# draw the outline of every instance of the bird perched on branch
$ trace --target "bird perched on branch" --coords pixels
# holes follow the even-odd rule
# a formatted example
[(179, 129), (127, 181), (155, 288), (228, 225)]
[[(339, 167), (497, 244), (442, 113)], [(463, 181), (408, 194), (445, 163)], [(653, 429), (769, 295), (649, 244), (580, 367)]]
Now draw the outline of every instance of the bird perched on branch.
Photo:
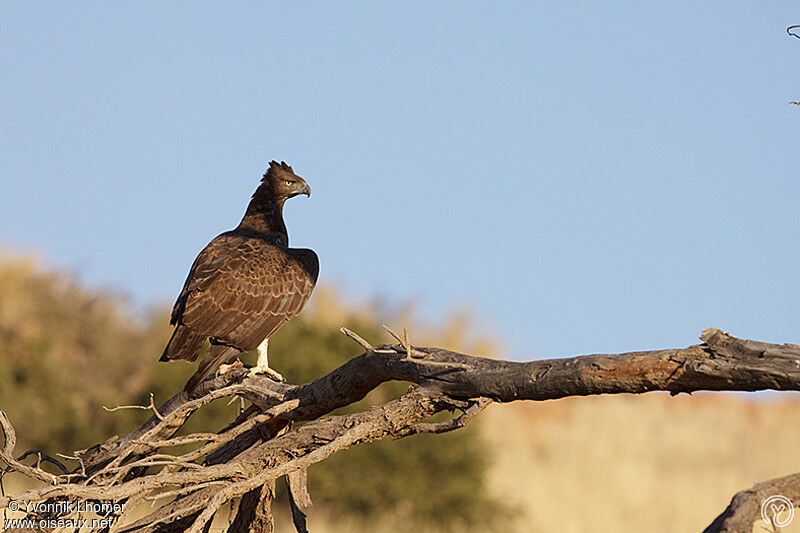
[(237, 227), (214, 238), (199, 254), (191, 268), (183, 288), (173, 308), (170, 323), (176, 326), (160, 360), (196, 360), (207, 340), (211, 343), (196, 372), (186, 384), (185, 390), (190, 392), (206, 377), (223, 365), (237, 360), (240, 353), (258, 349), (258, 361), (254, 371), (283, 382), (282, 376), (268, 367), (267, 350), (268, 340), (284, 323), (300, 312), (312, 293), (318, 276), (319, 262), (314, 250), (288, 248), (288, 236), (282, 213), (285, 200), (301, 194), (310, 195), (309, 185), (285, 163), (272, 161), (252, 197), (242, 221)]

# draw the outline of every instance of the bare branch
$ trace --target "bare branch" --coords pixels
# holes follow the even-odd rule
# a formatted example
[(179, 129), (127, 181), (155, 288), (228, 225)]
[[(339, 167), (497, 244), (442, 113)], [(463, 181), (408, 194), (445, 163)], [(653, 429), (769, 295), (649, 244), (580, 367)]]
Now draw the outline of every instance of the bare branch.
[(382, 327), (396, 340), (402, 345), (403, 343), (403, 339), (394, 331), (387, 325), (384, 324)]
[(149, 398), (149, 405), (145, 406), (133, 405), (119, 405), (113, 408), (110, 408), (106, 406), (102, 406), (103, 409), (109, 412), (114, 412), (118, 410), (127, 409), (131, 409), (152, 410), (154, 414), (158, 419), (163, 421), (164, 419), (163, 415), (159, 412), (154, 403), (154, 398), (153, 393), (150, 393)]
[(354, 332), (344, 327), (339, 330), (347, 336), (352, 339), (356, 342), (366, 350), (371, 351), (375, 348), (371, 344)]
[(307, 533), (306, 517), (305, 510), (312, 506), (312, 502), (307, 487), (307, 469), (303, 468), (286, 475), (287, 483), (287, 488), (294, 527), (298, 533)]
[(232, 523), (229, 529), (229, 533), (249, 533), (255, 531), (266, 533), (271, 533), (274, 529), (274, 524), (271, 511), (271, 504), (274, 497), (274, 483), (268, 483), (245, 494), (240, 501), (239, 507)]
[[(759, 483), (748, 489), (739, 492), (732, 499), (728, 507), (705, 529), (703, 533), (733, 533), (752, 530), (753, 523), (762, 517), (762, 508), (770, 497), (781, 496), (788, 499), (796, 508), (800, 503), (800, 472), (782, 477)], [(764, 512), (770, 520), (776, 518), (766, 508)], [(777, 526), (782, 524), (767, 524)]]
[[(58, 456), (63, 458), (77, 461), (79, 463), (81, 470), (81, 475), (86, 476), (85, 465), (81, 457), (76, 455), (72, 456), (58, 453)], [(63, 470), (67, 472), (66, 466)]]
[[(0, 426), (4, 435), (4, 445), (2, 451), (0, 451), (0, 458), (8, 467), (4, 473), (10, 469), (46, 483), (55, 484), (58, 477), (39, 468), (38, 465), (42, 459), (42, 454), (39, 452), (27, 452), (17, 460), (13, 458), (13, 453), (16, 443), (16, 434), (5, 413), (6, 412), (0, 411)], [(31, 467), (20, 462), (33, 453), (38, 453), (39, 459), (36, 467)], [(55, 460), (50, 460), (54, 463), (61, 466), (66, 473), (66, 468), (59, 462)]]
[(492, 402), (492, 400), (485, 398), (480, 398), (471, 404), (468, 408), (464, 410), (462, 415), (448, 421), (437, 423), (418, 423), (407, 428), (407, 431), (399, 436), (405, 436), (413, 434), (424, 433), (438, 434), (452, 431), (463, 427)]

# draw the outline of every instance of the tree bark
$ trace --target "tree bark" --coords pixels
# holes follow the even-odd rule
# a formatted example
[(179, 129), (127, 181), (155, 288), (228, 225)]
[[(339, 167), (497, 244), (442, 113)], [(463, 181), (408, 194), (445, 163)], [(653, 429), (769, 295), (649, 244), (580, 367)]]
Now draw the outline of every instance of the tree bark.
[[(705, 529), (703, 533), (721, 533), (748, 532), (752, 531), (752, 524), (762, 517), (762, 506), (771, 496), (784, 496), (796, 506), (800, 503), (800, 472), (782, 477), (759, 483), (748, 489), (741, 491), (735, 495), (726, 509)], [(770, 510), (766, 509), (765, 514), (771, 521), (774, 517)]]
[(271, 511), (271, 505), (274, 498), (275, 482), (271, 481), (253, 489), (242, 496), (235, 518), (228, 529), (229, 533), (274, 533), (274, 523)]

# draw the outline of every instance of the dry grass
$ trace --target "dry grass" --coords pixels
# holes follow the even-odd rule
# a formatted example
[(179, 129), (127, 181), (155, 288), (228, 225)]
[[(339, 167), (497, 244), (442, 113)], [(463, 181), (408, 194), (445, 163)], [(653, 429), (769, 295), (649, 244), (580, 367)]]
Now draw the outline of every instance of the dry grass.
[[(654, 532), (701, 531), (725, 508), (734, 493), (757, 482), (800, 470), (800, 460), (793, 454), (800, 439), (800, 399), (753, 400), (742, 396), (702, 394), (671, 398), (665, 394), (570, 399), (548, 402), (492, 406), (483, 419), (484, 428), (497, 453), (491, 476), (491, 489), (518, 505), (523, 510), (516, 530), (529, 532), (642, 531)], [(800, 531), (799, 519), (782, 531)]]

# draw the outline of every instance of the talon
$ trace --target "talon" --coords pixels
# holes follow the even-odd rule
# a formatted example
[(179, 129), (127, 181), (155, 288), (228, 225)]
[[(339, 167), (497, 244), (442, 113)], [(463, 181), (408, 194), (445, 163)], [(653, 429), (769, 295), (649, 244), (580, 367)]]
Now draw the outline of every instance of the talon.
[(235, 368), (241, 368), (245, 365), (238, 358), (230, 364), (223, 364), (219, 366), (218, 370), (218, 374), (222, 374), (226, 373)]
[(269, 378), (281, 383), (285, 383), (286, 379), (282, 375), (276, 371), (268, 367), (261, 367), (257, 366), (252, 368), (252, 372), (256, 374), (266, 374)]

